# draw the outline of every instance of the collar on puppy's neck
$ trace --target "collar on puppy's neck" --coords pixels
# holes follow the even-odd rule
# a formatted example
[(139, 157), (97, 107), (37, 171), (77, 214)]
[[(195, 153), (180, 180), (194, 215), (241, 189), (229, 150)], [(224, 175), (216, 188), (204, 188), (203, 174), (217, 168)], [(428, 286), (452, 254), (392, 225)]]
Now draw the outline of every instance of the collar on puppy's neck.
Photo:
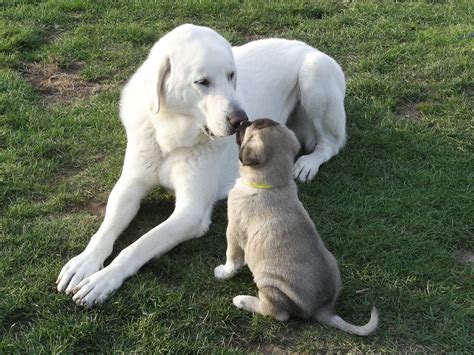
[(250, 182), (244, 181), (246, 180), (241, 180), (243, 184), (244, 184), (251, 187), (262, 189), (268, 189), (273, 188), (273, 185), (262, 183)]

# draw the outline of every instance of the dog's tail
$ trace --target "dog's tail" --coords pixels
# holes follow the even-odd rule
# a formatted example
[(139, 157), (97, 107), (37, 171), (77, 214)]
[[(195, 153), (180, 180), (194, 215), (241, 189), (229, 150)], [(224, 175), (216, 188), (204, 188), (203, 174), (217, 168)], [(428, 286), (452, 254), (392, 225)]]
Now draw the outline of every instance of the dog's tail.
[(369, 322), (362, 326), (357, 326), (349, 323), (345, 321), (333, 311), (324, 310), (320, 312), (317, 316), (317, 320), (322, 323), (326, 325), (331, 326), (349, 333), (361, 336), (365, 336), (369, 335), (375, 331), (378, 325), (379, 321), (379, 313), (376, 307), (374, 306), (371, 312), (371, 316)]

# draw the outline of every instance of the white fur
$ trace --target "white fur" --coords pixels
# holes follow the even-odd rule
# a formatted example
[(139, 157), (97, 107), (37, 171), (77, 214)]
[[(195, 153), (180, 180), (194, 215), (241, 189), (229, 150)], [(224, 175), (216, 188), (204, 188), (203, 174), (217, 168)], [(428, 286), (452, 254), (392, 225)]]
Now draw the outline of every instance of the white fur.
[[(127, 145), (122, 174), (109, 196), (104, 221), (83, 252), (69, 261), (60, 272), (57, 282), (59, 292), (74, 293), (73, 301), (86, 307), (101, 302), (152, 257), (159, 256), (186, 240), (201, 236), (207, 232), (214, 202), (226, 197), (238, 174), (238, 152), (234, 137), (230, 136), (234, 131), (227, 118), (233, 109), (243, 108), (251, 120), (261, 117), (268, 117), (281, 123), (288, 123), (309, 152), (296, 162), (293, 174), (302, 181), (309, 181), (316, 175), (320, 165), (336, 154), (343, 145), (345, 138), (345, 116), (343, 103), (345, 92), (344, 75), (335, 61), (319, 51), (301, 42), (276, 39), (256, 41), (240, 47), (231, 48), (227, 41), (211, 29), (183, 24), (161, 38), (152, 48), (148, 57), (123, 89), (120, 107), (120, 115), (127, 134)], [(106, 267), (101, 270), (103, 263), (112, 251), (114, 242), (137, 213), (142, 198), (158, 184), (175, 192), (176, 206), (170, 217), (126, 248)], [(203, 77), (210, 81), (210, 86), (206, 87), (198, 83)]]

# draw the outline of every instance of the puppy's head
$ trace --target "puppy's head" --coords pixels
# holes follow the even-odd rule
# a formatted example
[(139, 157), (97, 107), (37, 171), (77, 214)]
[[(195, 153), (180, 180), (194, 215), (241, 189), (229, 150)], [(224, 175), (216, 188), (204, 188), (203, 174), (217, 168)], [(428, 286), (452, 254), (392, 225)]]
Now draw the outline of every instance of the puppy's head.
[(240, 148), (239, 153), (239, 159), (242, 165), (257, 168), (263, 167), (270, 164), (273, 165), (277, 164), (284, 166), (288, 165), (292, 166), (294, 159), (300, 148), (300, 144), (292, 131), (285, 126), (267, 118), (262, 118), (252, 122), (246, 121), (242, 122), (235, 137)]

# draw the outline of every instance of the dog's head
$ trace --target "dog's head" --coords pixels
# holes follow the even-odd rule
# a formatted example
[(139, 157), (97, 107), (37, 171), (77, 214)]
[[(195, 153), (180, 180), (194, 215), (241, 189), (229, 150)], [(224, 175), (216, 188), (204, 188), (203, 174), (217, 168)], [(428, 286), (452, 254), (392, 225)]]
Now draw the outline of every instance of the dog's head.
[(233, 134), (241, 122), (248, 119), (237, 98), (236, 89), (237, 74), (231, 47), (227, 41), (214, 31), (208, 28), (187, 24), (178, 27), (160, 39), (152, 49), (145, 65), (147, 69), (146, 73), (147, 91), (149, 95), (150, 109), (155, 115), (161, 110), (187, 117), (202, 131), (210, 136), (225, 136)]
[(262, 118), (252, 122), (246, 121), (241, 123), (236, 135), (237, 144), (239, 145), (239, 159), (242, 165), (258, 169), (267, 165), (284, 167), (289, 166), (291, 169), (295, 157), (300, 149), (300, 144), (293, 132), (285, 126), (267, 118)]

